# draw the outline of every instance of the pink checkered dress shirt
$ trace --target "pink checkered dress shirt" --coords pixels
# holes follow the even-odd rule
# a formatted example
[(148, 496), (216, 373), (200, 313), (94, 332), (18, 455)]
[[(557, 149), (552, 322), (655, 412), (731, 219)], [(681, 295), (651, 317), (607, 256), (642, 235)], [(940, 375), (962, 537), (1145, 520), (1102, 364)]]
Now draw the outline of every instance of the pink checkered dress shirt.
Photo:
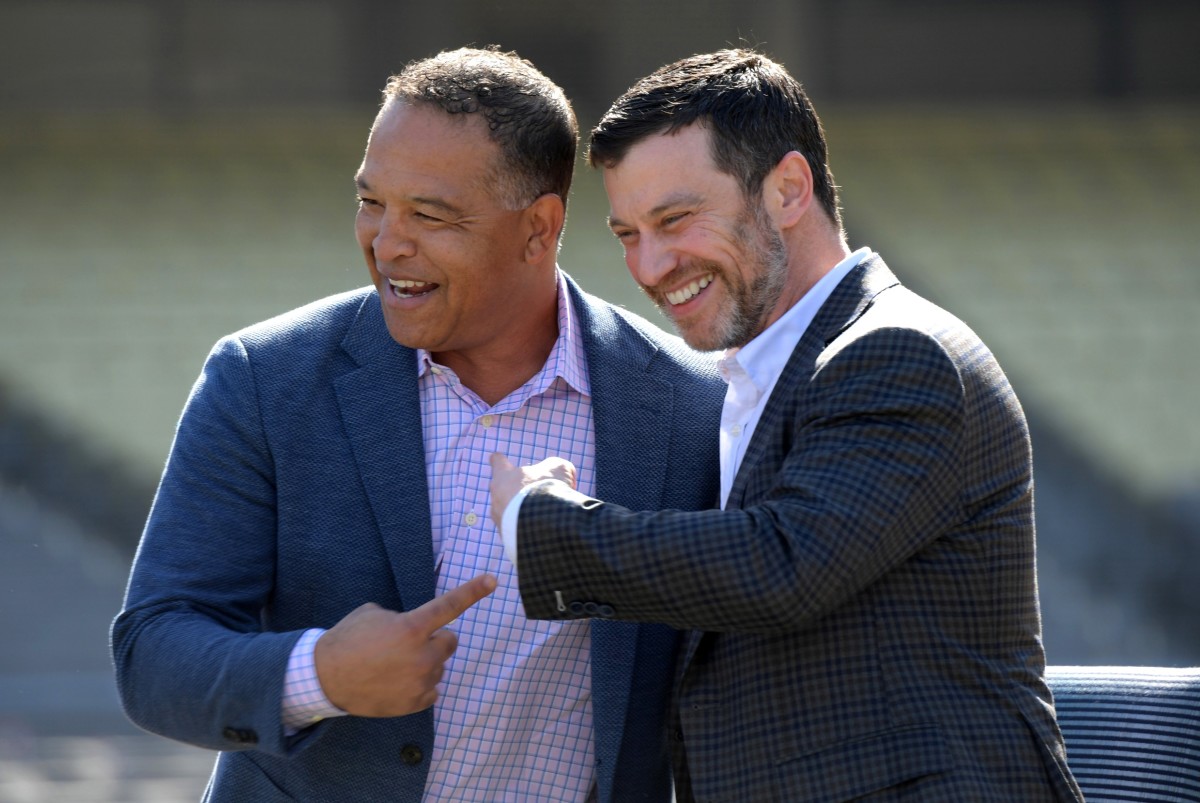
[[(425, 791), (426, 801), (585, 801), (594, 781), (590, 683), (590, 641), (588, 621), (530, 621), (524, 616), (515, 573), (490, 517), (489, 456), (499, 450), (517, 464), (529, 464), (557, 454), (579, 466), (578, 485), (583, 493), (594, 494), (594, 438), (586, 357), (562, 277), (558, 277), (559, 337), (541, 372), (491, 408), (422, 350), (418, 350), (418, 380), (437, 576), (436, 591), (439, 595), (485, 571), (498, 577), (498, 589), (450, 625), (460, 639), (458, 649), (447, 665), (434, 709), (435, 744)], [(313, 645), (323, 630), (309, 630), (297, 644), (288, 667), (283, 704), (285, 725), (297, 730), (321, 718), (343, 714), (322, 695), (312, 663)]]

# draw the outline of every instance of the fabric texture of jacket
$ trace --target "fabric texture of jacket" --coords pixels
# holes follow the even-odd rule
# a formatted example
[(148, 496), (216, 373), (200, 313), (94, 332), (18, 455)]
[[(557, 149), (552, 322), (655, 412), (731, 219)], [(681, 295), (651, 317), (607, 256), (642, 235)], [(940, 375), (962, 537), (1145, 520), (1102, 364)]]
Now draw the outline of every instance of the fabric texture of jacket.
[[(608, 607), (617, 619), (664, 623), (689, 630), (677, 682), (673, 745), (679, 801), (993, 801), (1000, 803), (1082, 799), (1069, 772), (1045, 674), (1036, 585), (1031, 448), (1022, 407), (992, 354), (964, 323), (903, 287), (878, 256), (872, 254), (842, 280), (796, 346), (758, 422), (724, 511), (639, 513), (549, 487), (532, 492), (521, 507), (518, 529), (519, 580), (526, 611), (533, 618), (568, 618), (579, 602)], [(568, 605), (566, 614), (555, 609), (556, 591)]]
[[(326, 720), (288, 739), (281, 723), (282, 684), (289, 653), (304, 628), (331, 626), (367, 600), (394, 610), (412, 610), (433, 598), (435, 579), (414, 351), (392, 341), (373, 287), (323, 300), (223, 339), (213, 349), (186, 405), (137, 555), (125, 603), (111, 631), (119, 692), (128, 715), (143, 728), (181, 741), (221, 751), (205, 800), (420, 801), (433, 747), (432, 709), (399, 718), (342, 717)], [(569, 296), (580, 319), (592, 389), (598, 492), (634, 509), (712, 507), (719, 487), (715, 439), (724, 389), (711, 358), (697, 354), (649, 323), (585, 294), (568, 278)], [(668, 700), (679, 638), (669, 627), (595, 620), (591, 627), (592, 684), (598, 800), (669, 800)]]

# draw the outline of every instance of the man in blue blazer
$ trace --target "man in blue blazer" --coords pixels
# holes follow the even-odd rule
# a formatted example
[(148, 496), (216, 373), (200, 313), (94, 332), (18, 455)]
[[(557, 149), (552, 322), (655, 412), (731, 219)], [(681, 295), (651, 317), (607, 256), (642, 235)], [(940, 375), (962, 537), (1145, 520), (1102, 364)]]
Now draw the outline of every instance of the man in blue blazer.
[(390, 81), (358, 174), (357, 236), (375, 286), (323, 300), (224, 338), (213, 349), (186, 405), (111, 637), (119, 689), (127, 714), (142, 728), (220, 752), (205, 800), (402, 801), (436, 800), (605, 801), (671, 799), (666, 717), (678, 635), (668, 627), (605, 621), (548, 623), (527, 620), (488, 513), (487, 458), (495, 450), (514, 450), (530, 463), (564, 451), (582, 460), (581, 481), (632, 510), (713, 505), (717, 492), (716, 449), (707, 435), (717, 425), (722, 388), (712, 362), (652, 325), (585, 293), (555, 265), (578, 137), (574, 116), (560, 89), (515, 54), (465, 49), (413, 63)]
[(675, 691), (673, 753), (680, 801), (917, 801), (1021, 803), (1079, 800), (1047, 688), (1036, 590), (1031, 451), (1022, 407), (992, 354), (964, 323), (903, 287), (877, 254), (847, 248), (821, 126), (801, 86), (778, 65), (753, 51), (724, 51), (681, 60), (641, 80), (612, 106), (592, 135), (589, 160), (602, 168), (612, 210), (610, 221), (633, 275), (696, 348), (727, 349), (720, 368), (728, 384), (719, 433), (723, 511), (639, 513), (571, 488), (572, 466), (554, 459), (522, 471), (495, 457), (493, 514), (501, 517), (528, 614), (540, 618), (585, 617), (599, 607), (618, 619), (690, 627)]

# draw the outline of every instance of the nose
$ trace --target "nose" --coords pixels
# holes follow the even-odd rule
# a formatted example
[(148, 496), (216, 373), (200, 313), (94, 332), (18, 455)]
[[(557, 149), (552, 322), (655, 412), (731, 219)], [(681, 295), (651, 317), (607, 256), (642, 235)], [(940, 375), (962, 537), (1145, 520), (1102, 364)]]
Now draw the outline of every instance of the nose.
[(643, 286), (653, 288), (671, 273), (678, 265), (678, 256), (674, 248), (661, 237), (651, 234), (644, 234), (639, 236), (637, 243), (626, 249), (626, 262), (632, 276)]
[(399, 215), (386, 213), (377, 220), (378, 228), (371, 233), (371, 246), (377, 262), (386, 262), (414, 256), (416, 252), (416, 243), (411, 233)]

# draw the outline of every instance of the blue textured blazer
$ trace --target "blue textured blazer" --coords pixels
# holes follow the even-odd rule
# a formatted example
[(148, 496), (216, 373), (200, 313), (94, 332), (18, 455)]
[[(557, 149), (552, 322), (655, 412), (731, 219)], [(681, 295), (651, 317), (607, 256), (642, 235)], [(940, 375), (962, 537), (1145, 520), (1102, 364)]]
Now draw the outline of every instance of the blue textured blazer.
[(1082, 799), (1069, 770), (1045, 675), (1035, 577), (1032, 462), (1024, 414), (1004, 374), (984, 344), (965, 324), (903, 287), (878, 256), (871, 256), (839, 283), (791, 354), (749, 444), (724, 511), (639, 513), (545, 489), (526, 498), (518, 524), (521, 594), (529, 616), (558, 619), (555, 591), (566, 601), (604, 603), (620, 618), (692, 628), (677, 685), (674, 745), (678, 797), (681, 801), (887, 801), (1028, 803)]
[[(132, 570), (124, 608), (113, 624), (112, 645), (120, 696), (130, 719), (145, 729), (191, 744), (221, 750), (206, 800), (419, 801), (434, 744), (432, 710), (398, 718), (337, 717), (285, 738), (280, 717), (281, 687), (290, 650), (304, 628), (330, 626), (367, 600), (398, 611), (415, 608), (434, 597), (434, 570), (414, 353), (390, 338), (373, 288), (326, 299), (227, 337), (214, 347), (186, 405)], [(724, 389), (710, 358), (693, 352), (649, 323), (587, 295), (568, 279), (569, 294), (581, 323), (592, 385), (598, 491), (632, 509), (712, 507), (718, 494), (716, 431)], [(671, 792), (666, 720), (678, 633), (664, 626), (596, 620), (591, 627), (592, 683), (598, 796), (600, 801), (669, 800)]]

